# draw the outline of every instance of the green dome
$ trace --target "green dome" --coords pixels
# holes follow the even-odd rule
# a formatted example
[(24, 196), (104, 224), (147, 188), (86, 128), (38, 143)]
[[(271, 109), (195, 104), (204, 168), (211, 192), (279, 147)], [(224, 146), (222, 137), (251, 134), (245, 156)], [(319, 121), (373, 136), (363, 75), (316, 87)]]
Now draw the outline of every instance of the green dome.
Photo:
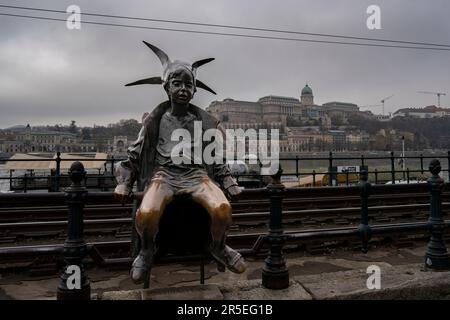
[(312, 91), (312, 90), (308, 85), (307, 83), (303, 89), (302, 88), (301, 95), (309, 95), (307, 94), (311, 95), (313, 94)]

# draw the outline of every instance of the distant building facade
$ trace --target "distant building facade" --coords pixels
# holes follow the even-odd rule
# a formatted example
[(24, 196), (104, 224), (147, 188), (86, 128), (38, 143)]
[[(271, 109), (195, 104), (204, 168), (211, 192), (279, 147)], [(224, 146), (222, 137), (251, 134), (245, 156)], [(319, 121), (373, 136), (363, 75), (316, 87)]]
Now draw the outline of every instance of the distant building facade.
[(125, 154), (127, 151), (129, 145), (127, 136), (114, 136), (113, 143), (113, 153), (118, 154)]
[(127, 148), (129, 144), (127, 137), (114, 137), (113, 151), (111, 150), (110, 143), (106, 141), (93, 139), (87, 140), (83, 140), (81, 136), (70, 132), (43, 130), (42, 129), (36, 130), (29, 125), (4, 132), (0, 138), (0, 153), (12, 154), (16, 153), (55, 152), (104, 152), (123, 153)]
[(359, 112), (359, 108), (356, 104), (341, 102), (327, 102), (329, 103), (325, 103), (321, 106), (324, 108), (325, 113), (326, 113), (331, 117), (339, 117), (341, 118), (343, 122), (347, 122), (347, 120), (351, 115)]
[(450, 116), (450, 108), (443, 108), (432, 105), (424, 108), (405, 108), (397, 110), (393, 115), (395, 117), (411, 117), (422, 118), (424, 119), (429, 118), (446, 117)]
[[(279, 129), (280, 137), (280, 152), (287, 153), (316, 150), (344, 150), (348, 144), (346, 132), (339, 132), (331, 131), (331, 117), (341, 117), (345, 120), (353, 113), (360, 112), (356, 104), (341, 102), (331, 102), (320, 105), (315, 104), (313, 91), (307, 83), (301, 91), (300, 99), (273, 95), (265, 96), (254, 102), (235, 100), (230, 98), (213, 102), (205, 109), (220, 120), (225, 129)], [(352, 135), (351, 141), (355, 140)]]
[(49, 131), (33, 131), (30, 125), (27, 125), (23, 130), (19, 130), (6, 135), (4, 139), (0, 143), (0, 151), (6, 153), (11, 153), (48, 152), (55, 152), (60, 146), (72, 145), (77, 142), (77, 138), (75, 134), (65, 132)]

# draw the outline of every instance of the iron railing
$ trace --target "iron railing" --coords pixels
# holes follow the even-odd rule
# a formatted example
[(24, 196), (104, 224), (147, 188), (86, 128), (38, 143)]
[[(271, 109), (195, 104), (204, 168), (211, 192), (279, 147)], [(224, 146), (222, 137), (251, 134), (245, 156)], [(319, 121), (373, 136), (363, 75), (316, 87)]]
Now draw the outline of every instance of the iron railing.
[[(370, 156), (363, 154), (359, 156), (340, 156), (331, 152), (326, 156), (307, 156), (283, 157), (279, 159), (284, 169), (283, 177), (290, 176), (296, 179), (303, 177), (310, 177), (311, 181), (307, 186), (318, 186), (325, 185), (332, 186), (357, 184), (359, 180), (359, 172), (363, 170), (367, 172), (370, 180), (376, 184), (393, 183), (409, 183), (424, 182), (429, 176), (423, 162), (433, 159), (444, 160), (448, 166), (440, 171), (446, 174), (446, 179), (450, 182), (450, 151), (438, 155), (431, 155), (405, 156), (391, 152), (386, 156)], [(32, 189), (48, 189), (48, 191), (60, 191), (62, 187), (69, 186), (68, 174), (61, 174), (61, 161), (86, 161), (86, 159), (62, 159), (59, 151), (54, 159), (43, 159), (38, 161), (56, 162), (56, 168), (53, 175), (40, 176), (32, 173), (14, 177), (11, 170), (8, 176), (0, 176), (0, 181), (9, 180), (10, 190), (27, 192)], [(89, 174), (88, 178), (84, 180), (85, 187), (100, 189), (106, 191), (114, 187), (115, 182), (114, 173), (115, 163), (125, 159), (112, 157), (104, 159), (89, 159), (89, 161), (106, 161), (103, 174)], [(237, 180), (241, 185), (253, 187), (262, 187), (266, 186), (265, 177), (255, 173), (233, 173)], [(322, 163), (324, 170), (316, 169), (311, 169), (305, 164), (310, 162)], [(32, 159), (14, 159), (0, 158), (0, 163), (8, 161), (27, 162), (37, 161)], [(357, 167), (356, 173), (345, 170), (338, 173), (338, 166)], [(400, 160), (410, 163), (417, 163), (412, 167), (398, 168)], [(373, 167), (369, 162), (378, 162)], [(420, 181), (417, 175), (421, 175)], [(35, 181), (41, 180), (40, 184)]]

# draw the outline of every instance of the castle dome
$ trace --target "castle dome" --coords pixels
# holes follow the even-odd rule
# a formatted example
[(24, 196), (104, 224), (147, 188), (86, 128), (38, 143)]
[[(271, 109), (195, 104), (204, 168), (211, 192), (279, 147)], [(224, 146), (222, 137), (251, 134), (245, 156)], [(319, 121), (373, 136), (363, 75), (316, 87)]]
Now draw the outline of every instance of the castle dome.
[(302, 88), (301, 95), (311, 95), (313, 94), (312, 90), (307, 83), (303, 89)]

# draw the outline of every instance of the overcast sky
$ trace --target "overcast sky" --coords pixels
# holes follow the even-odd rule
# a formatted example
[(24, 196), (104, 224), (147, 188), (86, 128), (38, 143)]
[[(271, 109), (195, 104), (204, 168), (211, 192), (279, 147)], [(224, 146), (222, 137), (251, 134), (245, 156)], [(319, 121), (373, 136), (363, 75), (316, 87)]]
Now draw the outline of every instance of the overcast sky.
[[(269, 94), (297, 97), (307, 81), (312, 87), (317, 105), (334, 100), (366, 105), (380, 104), (381, 99), (394, 94), (386, 103), (386, 111), (391, 112), (403, 107), (420, 107), (437, 103), (436, 96), (416, 93), (420, 91), (447, 92), (447, 96), (441, 98), (441, 105), (450, 107), (450, 51), (435, 51), (349, 46), (183, 33), (81, 24), (81, 30), (68, 30), (64, 22), (35, 20), (0, 16), (0, 128), (21, 124), (67, 124), (74, 120), (80, 125), (108, 124), (127, 118), (141, 119), (141, 115), (166, 98), (162, 87), (153, 85), (124, 87), (126, 83), (147, 77), (160, 75), (162, 70), (158, 59), (141, 41), (145, 40), (165, 50), (172, 59), (182, 59), (190, 62), (207, 57), (216, 57), (215, 61), (199, 69), (198, 78), (218, 92), (217, 97), (200, 89), (192, 101), (204, 109), (211, 101), (229, 98), (252, 101)], [(342, 0), (338, 1), (320, 0), (191, 0), (132, 0), (128, 1), (110, 0), (99, 1), (69, 0), (16, 1), (0, 0), (1, 4), (19, 5), (64, 10), (71, 4), (78, 4), (83, 12), (278, 29), (424, 42), (450, 44), (450, 2), (446, 0), (425, 1), (421, 0)], [(366, 27), (367, 7), (373, 4), (381, 6), (381, 30), (370, 30)], [(206, 28), (156, 23), (107, 19), (111, 22), (201, 30)], [(0, 12), (66, 17), (62, 15), (0, 8)], [(98, 17), (83, 16), (82, 20), (107, 21)], [(214, 31), (245, 33), (239, 30), (208, 29)], [(381, 108), (372, 108), (373, 113), (381, 113)], [(306, 40), (311, 37), (297, 36)]]

